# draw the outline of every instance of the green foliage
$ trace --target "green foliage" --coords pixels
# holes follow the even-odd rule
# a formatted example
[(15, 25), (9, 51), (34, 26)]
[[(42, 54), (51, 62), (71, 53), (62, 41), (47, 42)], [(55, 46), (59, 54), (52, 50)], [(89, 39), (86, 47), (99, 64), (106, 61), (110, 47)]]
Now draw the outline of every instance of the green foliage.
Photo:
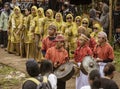
[(11, 86), (19, 85), (20, 83), (21, 82), (16, 79), (9, 79), (11, 80), (5, 79), (1, 79), (0, 84), (2, 87), (2, 89), (10, 89), (10, 85)]
[(120, 72), (120, 50), (117, 50), (114, 52), (115, 56), (115, 62), (116, 70)]
[(14, 89), (11, 87), (15, 86), (19, 86), (24, 80), (25, 79), (20, 79), (10, 78), (6, 78), (6, 76), (10, 75), (11, 72), (15, 72), (16, 70), (15, 69), (2, 64), (0, 64), (0, 89)]
[(11, 71), (15, 71), (16, 70), (12, 68), (4, 65), (0, 64), (0, 76), (1, 74), (4, 75), (10, 73)]

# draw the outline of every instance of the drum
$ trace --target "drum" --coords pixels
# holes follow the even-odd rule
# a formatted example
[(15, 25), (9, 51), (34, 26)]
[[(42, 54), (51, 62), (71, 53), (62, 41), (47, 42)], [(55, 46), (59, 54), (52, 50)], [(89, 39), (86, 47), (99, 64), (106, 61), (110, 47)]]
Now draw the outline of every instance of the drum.
[(54, 71), (55, 76), (56, 74), (57, 79), (64, 81), (66, 81), (70, 79), (74, 74), (74, 70), (75, 72), (74, 68), (74, 64), (72, 62), (68, 62), (64, 64), (63, 64)]
[(89, 56), (85, 56), (87, 57), (84, 57), (80, 67), (80, 70), (86, 75), (88, 75), (91, 71), (95, 69), (99, 69), (99, 67), (97, 63), (93, 58), (94, 57)]

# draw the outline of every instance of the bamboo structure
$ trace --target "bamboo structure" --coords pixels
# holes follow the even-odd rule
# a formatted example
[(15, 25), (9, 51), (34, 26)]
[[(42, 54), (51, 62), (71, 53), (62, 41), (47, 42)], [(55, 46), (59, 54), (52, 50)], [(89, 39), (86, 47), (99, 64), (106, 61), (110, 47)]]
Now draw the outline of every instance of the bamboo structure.
[(109, 28), (109, 40), (111, 43), (112, 39), (112, 0), (109, 0), (109, 21), (110, 19)]

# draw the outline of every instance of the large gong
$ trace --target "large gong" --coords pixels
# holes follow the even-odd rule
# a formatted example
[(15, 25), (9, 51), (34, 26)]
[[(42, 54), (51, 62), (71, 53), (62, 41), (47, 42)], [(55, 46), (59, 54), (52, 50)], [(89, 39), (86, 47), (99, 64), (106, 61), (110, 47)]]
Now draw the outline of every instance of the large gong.
[(80, 70), (86, 75), (90, 73), (91, 71), (95, 69), (99, 69), (99, 67), (97, 63), (94, 59), (94, 58), (90, 56), (85, 56), (87, 57), (84, 57), (80, 67)]
[(74, 68), (74, 64), (70, 62), (66, 62), (68, 63), (63, 64), (58, 68), (54, 71), (54, 73), (57, 77), (59, 80), (66, 81), (70, 79), (74, 74), (74, 70), (75, 72)]

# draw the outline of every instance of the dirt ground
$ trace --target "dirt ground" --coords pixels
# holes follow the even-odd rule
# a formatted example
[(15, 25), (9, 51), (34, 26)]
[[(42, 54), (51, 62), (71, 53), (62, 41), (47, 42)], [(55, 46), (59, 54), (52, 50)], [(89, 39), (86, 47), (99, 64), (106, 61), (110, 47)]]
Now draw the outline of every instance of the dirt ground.
[[(0, 63), (10, 66), (16, 69), (17, 70), (22, 71), (20, 72), (26, 73), (25, 67), (25, 63), (27, 59), (26, 58), (22, 58), (18, 56), (16, 56), (13, 54), (8, 54), (7, 52), (0, 48)], [(75, 80), (76, 79), (72, 78), (68, 81), (67, 82), (66, 89), (75, 89)], [(116, 71), (114, 79), (114, 81), (116, 81), (117, 85), (118, 83), (119, 89), (120, 87), (120, 73)], [(10, 89), (21, 89), (21, 84), (19, 85), (15, 86), (17, 85), (11, 87)]]

